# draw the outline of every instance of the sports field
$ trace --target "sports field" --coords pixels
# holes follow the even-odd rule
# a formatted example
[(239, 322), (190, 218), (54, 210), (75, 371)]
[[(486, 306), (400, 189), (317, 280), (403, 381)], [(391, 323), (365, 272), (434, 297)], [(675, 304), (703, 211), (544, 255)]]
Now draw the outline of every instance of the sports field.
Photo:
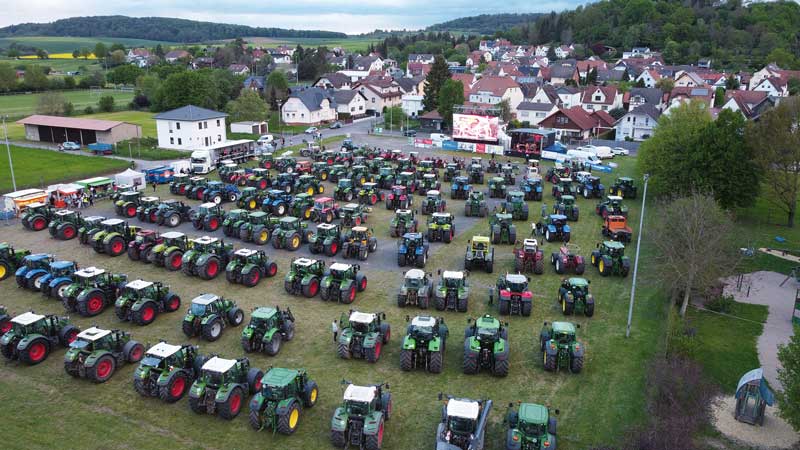
[[(134, 97), (134, 93), (130, 91), (122, 91), (110, 89), (86, 90), (60, 91), (65, 100), (72, 103), (76, 113), (82, 113), (87, 106), (91, 106), (96, 110), (100, 99), (102, 96), (113, 96), (115, 99), (115, 106), (120, 107), (126, 106)], [(0, 112), (7, 115), (11, 118), (20, 118), (31, 114), (35, 114), (40, 97), (47, 94), (39, 93), (31, 93), (29, 94), (22, 94), (6, 95), (0, 96)]]

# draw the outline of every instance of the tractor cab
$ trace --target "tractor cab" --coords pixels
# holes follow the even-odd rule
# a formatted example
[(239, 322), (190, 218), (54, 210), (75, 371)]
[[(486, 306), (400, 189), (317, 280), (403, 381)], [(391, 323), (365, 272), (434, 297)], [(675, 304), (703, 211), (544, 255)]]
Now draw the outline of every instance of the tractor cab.
[[(343, 263), (333, 263), (329, 268), (331, 274), (334, 278), (339, 279), (355, 279), (354, 269), (357, 270), (359, 266)], [(351, 315), (351, 321), (353, 320)]]
[[(268, 330), (278, 327), (277, 318), (277, 314), (278, 312), (276, 308), (268, 307), (259, 307), (251, 313), (250, 327), (259, 329)], [(256, 253), (258, 252), (252, 251)]]
[(521, 191), (511, 191), (507, 193), (505, 201), (510, 204), (521, 204), (525, 202), (524, 193)]
[(365, 244), (366, 244), (368, 240), (372, 237), (369, 229), (363, 226), (356, 226), (352, 227), (348, 237), (352, 241), (360, 241)]
[(157, 285), (152, 282), (137, 279), (125, 284), (119, 297), (124, 297), (132, 299), (140, 299), (147, 298), (154, 299), (158, 298), (157, 292)]
[(524, 239), (523, 244), (523, 250), (526, 252), (536, 252), (538, 249), (538, 241), (535, 239)]
[(232, 261), (237, 261), (243, 264), (247, 264), (250, 260), (250, 258), (254, 257), (260, 253), (256, 250), (249, 249), (245, 248), (237, 250), (233, 253)]
[[(110, 349), (113, 347), (114, 333), (110, 330), (102, 329), (95, 327), (91, 327), (78, 334), (76, 339), (70, 344), (70, 349), (77, 349), (86, 352), (91, 352), (102, 349)], [(117, 335), (120, 332), (116, 331)]]
[[(377, 331), (377, 327), (378, 315), (373, 313), (365, 313), (357, 311), (353, 311), (350, 315), (348, 319), (349, 326), (355, 331), (359, 333), (368, 333), (373, 331)], [(339, 265), (348, 266), (348, 270), (350, 265), (338, 263), (334, 263), (331, 267), (332, 271), (334, 266)]]
[(495, 341), (500, 331), (500, 321), (488, 314), (476, 319), (474, 327), (476, 332), (475, 335), (479, 340)]
[(442, 277), (444, 284), (444, 286), (449, 289), (457, 289), (462, 287), (466, 283), (465, 279), (464, 272), (460, 271), (445, 271), (442, 273)]
[(494, 214), (491, 218), (491, 224), (498, 224), (502, 226), (510, 226), (513, 220), (513, 214), (499, 212)]
[(224, 359), (214, 356), (202, 366), (202, 373), (201, 378), (207, 379), (209, 387), (220, 387), (228, 383), (235, 383), (237, 374), (232, 371), (237, 364), (237, 360)]
[(315, 200), (314, 205), (314, 209), (317, 213), (322, 214), (327, 212), (338, 208), (338, 206), (332, 198), (328, 197), (320, 197)]
[(413, 182), (414, 176), (414, 172), (404, 171), (400, 172), (397, 178), (397, 184), (402, 185), (407, 187), (408, 186)]
[(405, 285), (410, 288), (422, 288), (426, 283), (427, 274), (423, 270), (417, 269), (409, 269), (404, 276), (405, 281)]
[(588, 293), (589, 284), (589, 280), (579, 277), (574, 277), (566, 279), (562, 282), (562, 286), (568, 289), (573, 292), (579, 291), (583, 293), (584, 295)]
[(349, 415), (358, 416), (368, 416), (376, 407), (376, 400), (377, 398), (375, 386), (357, 386), (350, 383), (345, 390), (343, 397), (344, 403), (344, 407)]
[(390, 166), (388, 166), (384, 165), (379, 168), (379, 176), (382, 177), (389, 177), (394, 175), (394, 169)]
[(167, 247), (178, 246), (176, 247), (184, 248), (188, 247), (187, 243), (189, 238), (182, 232), (171, 231), (161, 234), (161, 238), (163, 239), (163, 244)]
[(137, 203), (141, 197), (141, 191), (126, 191), (119, 194), (118, 200), (122, 202), (130, 202)]
[(216, 313), (221, 313), (221, 309), (218, 307), (221, 299), (219, 296), (212, 294), (203, 294), (191, 300), (190, 313), (196, 317), (204, 317)]
[(394, 197), (395, 198), (399, 198), (406, 195), (407, 190), (406, 186), (398, 185), (393, 185), (391, 189), (391, 193)]
[(212, 248), (217, 245), (220, 241), (218, 238), (206, 236), (202, 236), (191, 240), (193, 245), (193, 249), (198, 253), (205, 253), (212, 252)]
[(551, 339), (555, 340), (560, 346), (566, 346), (572, 344), (576, 339), (576, 329), (575, 325), (569, 322), (552, 322), (552, 330)]
[(474, 236), (471, 242), (471, 247), (473, 252), (484, 252), (489, 250), (490, 245), (490, 241), (489, 237), (483, 236)]
[(446, 422), (445, 426), (446, 432), (445, 440), (454, 444), (463, 443), (469, 443), (476, 429), (481, 407), (478, 401), (455, 399), (451, 399), (447, 402), (446, 411)]
[(547, 224), (559, 227), (566, 225), (567, 218), (565, 215), (555, 214), (550, 214), (547, 219)]
[(142, 209), (155, 206), (160, 202), (160, 198), (156, 196), (145, 196), (147, 197), (142, 197), (139, 204)]
[(625, 247), (622, 243), (615, 241), (604, 241), (601, 245), (604, 253), (609, 255), (613, 258), (621, 257), (624, 256), (624, 251)]
[(427, 316), (416, 316), (411, 320), (409, 329), (413, 330), (413, 334), (419, 339), (429, 341), (433, 338), (434, 334), (439, 334), (440, 322), (442, 326), (444, 330), (444, 324), (433, 317)]
[(287, 231), (295, 230), (299, 228), (299, 218), (288, 216), (290, 217), (285, 217), (281, 218), (279, 224), (279, 229)]
[(429, 201), (436, 202), (441, 201), (442, 198), (441, 193), (439, 190), (428, 190), (426, 194), (426, 199)]
[[(180, 351), (185, 347), (174, 345), (164, 342), (160, 342), (147, 350), (140, 364), (142, 367), (157, 368), (162, 370), (167, 370), (171, 367), (183, 367), (185, 364), (185, 359), (186, 354)], [(186, 346), (189, 348), (194, 348)]]
[(116, 233), (125, 234), (128, 227), (127, 223), (121, 219), (113, 218), (111, 219), (107, 219), (101, 222), (100, 224), (104, 230), (108, 233)]
[(407, 233), (403, 235), (403, 243), (408, 247), (423, 247), (423, 235), (420, 233)]
[(453, 217), (451, 213), (445, 213), (433, 213), (431, 217), (431, 222), (437, 225), (451, 225), (453, 221)]
[(501, 284), (503, 289), (515, 293), (521, 293), (526, 291), (528, 286), (528, 279), (525, 275), (517, 274), (506, 274)]
[(94, 267), (89, 267), (74, 272), (76, 283), (85, 288), (98, 286), (98, 279), (106, 273), (105, 270)]
[(23, 260), (22, 265), (25, 271), (30, 271), (39, 269), (48, 270), (52, 261), (53, 261), (54, 255), (44, 254), (32, 254), (27, 256)]
[(48, 317), (43, 315), (36, 314), (32, 312), (26, 312), (11, 319), (12, 329), (7, 333), (13, 333), (13, 335), (23, 338), (28, 335), (39, 334), (47, 335), (48, 325)]
[(216, 215), (220, 215), (225, 214), (221, 207), (217, 204), (212, 202), (207, 202), (209, 203), (204, 203), (199, 206), (196, 214), (200, 217), (204, 217)]
[(353, 189), (353, 184), (352, 179), (347, 178), (343, 178), (338, 181), (337, 185), (337, 189), (344, 190), (342, 191), (349, 189)]

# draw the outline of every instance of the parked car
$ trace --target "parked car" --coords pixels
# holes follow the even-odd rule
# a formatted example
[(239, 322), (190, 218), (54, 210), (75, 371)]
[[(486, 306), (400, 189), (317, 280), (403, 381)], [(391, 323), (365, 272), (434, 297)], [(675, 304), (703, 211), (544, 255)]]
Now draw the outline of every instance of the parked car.
[(313, 126), (308, 128), (303, 132), (306, 134), (314, 134), (318, 132), (318, 128)]
[(415, 137), (417, 134), (417, 130), (415, 129), (407, 129), (403, 131), (403, 136), (411, 137)]
[(626, 149), (621, 147), (615, 147), (611, 149), (612, 154), (616, 156), (622, 155), (625, 156), (629, 155), (629, 150)]
[(334, 122), (328, 127), (331, 129), (338, 129), (342, 128), (343, 125), (342, 122), (338, 121)]
[(274, 136), (270, 134), (267, 134), (260, 136), (256, 143), (260, 146), (262, 146), (270, 144), (274, 141)]
[(81, 148), (80, 144), (70, 141), (66, 141), (61, 144), (60, 143), (59, 150), (75, 151), (79, 151)]

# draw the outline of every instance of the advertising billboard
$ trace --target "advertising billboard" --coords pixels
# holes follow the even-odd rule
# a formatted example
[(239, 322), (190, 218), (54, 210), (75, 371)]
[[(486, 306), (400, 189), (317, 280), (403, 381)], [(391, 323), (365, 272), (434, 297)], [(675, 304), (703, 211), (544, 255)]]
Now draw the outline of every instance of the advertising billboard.
[(473, 115), (453, 114), (453, 138), (456, 139), (491, 141), (495, 142), (498, 140), (499, 122), (499, 117)]

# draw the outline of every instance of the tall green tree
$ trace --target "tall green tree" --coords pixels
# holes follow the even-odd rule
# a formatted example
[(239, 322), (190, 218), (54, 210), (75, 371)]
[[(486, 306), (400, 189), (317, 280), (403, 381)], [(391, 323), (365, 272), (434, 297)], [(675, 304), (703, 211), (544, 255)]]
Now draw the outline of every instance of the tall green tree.
[(430, 70), (426, 77), (426, 84), (424, 90), (423, 106), (425, 111), (431, 111), (437, 109), (439, 92), (444, 82), (452, 77), (446, 61), (442, 54), (437, 54), (435, 58)]
[(270, 102), (280, 103), (287, 98), (289, 90), (289, 83), (284, 73), (279, 70), (273, 70), (267, 78), (266, 83), (269, 90), (268, 91), (270, 98)]
[(65, 98), (60, 92), (47, 92), (40, 95), (37, 104), (36, 110), (37, 114), (52, 115), (63, 115), (65, 103), (67, 103)]
[(199, 71), (185, 71), (170, 75), (161, 85), (158, 90), (153, 105), (156, 111), (163, 111), (189, 105), (194, 105), (210, 109), (217, 108), (218, 95), (217, 88), (211, 78), (206, 74)]
[(104, 112), (113, 112), (115, 105), (115, 101), (113, 96), (108, 95), (101, 97), (98, 103), (98, 110)]
[(443, 84), (438, 94), (438, 106), (437, 110), (448, 126), (448, 127), (452, 127), (454, 107), (457, 105), (461, 105), (465, 102), (464, 93), (464, 88), (463, 83), (459, 80), (447, 79)]
[(17, 83), (16, 76), (16, 71), (12, 65), (5, 63), (0, 63), (0, 91), (9, 91), (16, 87)]
[(269, 111), (266, 103), (257, 92), (247, 89), (237, 99), (229, 102), (225, 109), (234, 121), (262, 121), (267, 119)]
[(101, 42), (97, 42), (94, 48), (94, 54), (96, 58), (101, 59), (105, 58), (108, 54), (108, 50), (105, 44)]
[(119, 66), (108, 72), (106, 76), (108, 81), (113, 84), (125, 84), (132, 85), (136, 82), (137, 78), (144, 74), (144, 70), (132, 64), (125, 64)]
[(717, 87), (715, 90), (714, 107), (718, 108), (722, 107), (725, 103), (726, 99), (725, 98), (725, 88), (721, 87)]
[(586, 84), (590, 86), (596, 84), (598, 75), (597, 69), (596, 68), (592, 68), (590, 72), (587, 74), (586, 83)]
[(800, 397), (800, 333), (794, 333), (788, 344), (779, 346), (778, 351), (778, 358), (781, 363), (782, 367), (778, 369), (778, 379), (782, 385), (783, 390), (777, 392), (777, 397), (779, 409), (779, 415), (783, 418), (793, 427), (795, 431), (800, 431), (800, 402), (797, 401)]
[(30, 65), (25, 68), (24, 82), (27, 87), (32, 90), (46, 90), (49, 84), (49, 81), (43, 69), (37, 65)]

